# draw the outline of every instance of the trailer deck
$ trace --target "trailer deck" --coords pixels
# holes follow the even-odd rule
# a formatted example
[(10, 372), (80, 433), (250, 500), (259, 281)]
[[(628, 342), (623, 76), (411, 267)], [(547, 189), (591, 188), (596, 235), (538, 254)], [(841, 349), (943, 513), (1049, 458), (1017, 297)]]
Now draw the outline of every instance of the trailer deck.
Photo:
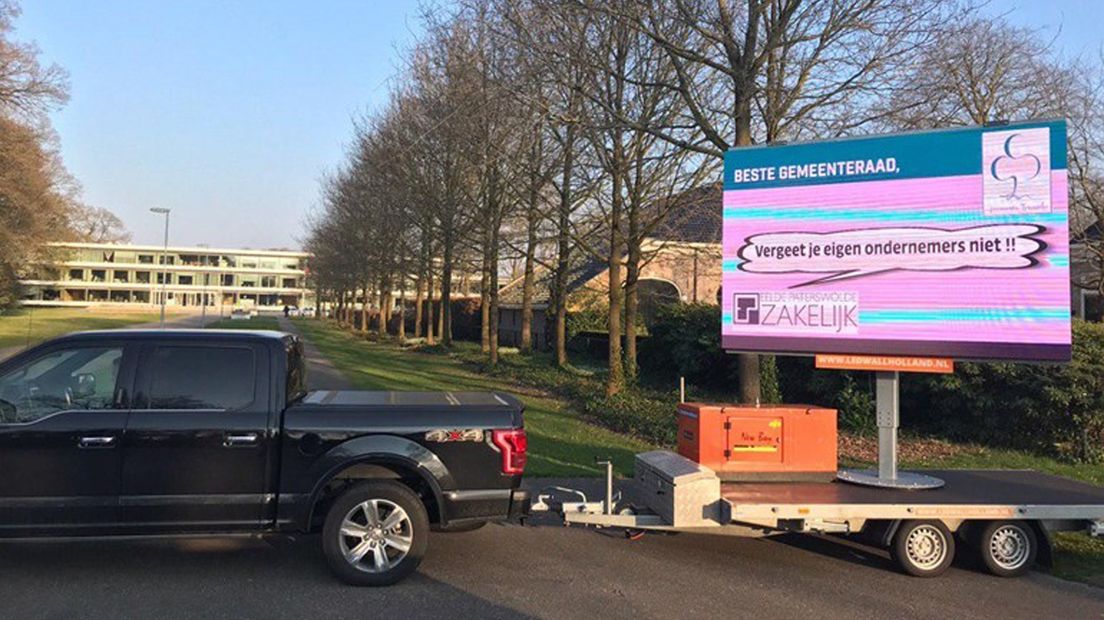
[(861, 518), (870, 519), (939, 517), (958, 518), (1104, 519), (1104, 488), (1070, 479), (1029, 470), (931, 470), (922, 472), (945, 481), (945, 486), (936, 489), (914, 490), (878, 488), (837, 481), (829, 483), (779, 482), (766, 483), (726, 482), (721, 483), (721, 496), (731, 507), (732, 519), (738, 521), (750, 519), (837, 518)]
[(956, 538), (977, 550), (990, 573), (1011, 577), (1026, 572), (1037, 558), (1048, 557), (1050, 531), (1084, 531), (1094, 536), (1104, 535), (1104, 487), (1028, 470), (931, 470), (923, 473), (944, 481), (943, 487), (923, 490), (866, 486), (847, 482), (723, 482), (708, 468), (666, 450), (637, 454), (633, 480), (622, 481), (616, 494), (611, 463), (607, 462), (606, 493), (602, 501), (590, 501), (582, 491), (554, 486), (539, 493), (533, 511), (559, 511), (567, 525), (621, 528), (633, 537), (648, 530), (763, 536), (783, 532), (830, 534), (861, 534), (886, 547), (904, 571), (917, 576), (935, 576), (945, 571), (953, 559)]

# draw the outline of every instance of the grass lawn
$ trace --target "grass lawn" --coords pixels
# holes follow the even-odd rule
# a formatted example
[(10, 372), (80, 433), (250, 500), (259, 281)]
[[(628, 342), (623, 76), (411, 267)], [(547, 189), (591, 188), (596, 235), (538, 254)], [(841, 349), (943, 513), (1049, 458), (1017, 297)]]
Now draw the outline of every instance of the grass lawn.
[(405, 351), (393, 345), (368, 342), (332, 326), (312, 320), (300, 320), (295, 323), (306, 337), (359, 388), (368, 390), (479, 391), (501, 391), (518, 395), (526, 406), (525, 420), (529, 443), (529, 462), (525, 474), (533, 476), (594, 476), (603, 474), (603, 469), (593, 463), (596, 457), (612, 457), (618, 471), (624, 475), (632, 470), (633, 454), (655, 447), (584, 421), (564, 402), (523, 385), (518, 385), (481, 374), (446, 355)]
[(143, 323), (159, 321), (159, 311), (141, 312), (103, 309), (65, 308), (23, 308), (0, 315), (0, 348), (21, 347), (28, 344), (33, 344), (71, 332), (98, 329), (108, 329)]
[(265, 316), (257, 316), (250, 319), (237, 319), (223, 318), (208, 325), (207, 328), (212, 329), (238, 329), (261, 330), (279, 330), (278, 318)]
[[(618, 472), (624, 475), (631, 471), (633, 454), (655, 446), (584, 421), (563, 399), (552, 397), (532, 387), (485, 375), (453, 356), (404, 350), (392, 344), (380, 344), (366, 341), (331, 325), (310, 320), (295, 322), (304, 334), (357, 386), (364, 389), (429, 390), (499, 390), (519, 395), (526, 405), (526, 425), (530, 439), (530, 461), (526, 473), (532, 476), (597, 476), (603, 472), (594, 465), (594, 457), (612, 456)], [(910, 445), (924, 443), (903, 437), (901, 467), (914, 469), (933, 468), (1032, 469), (1104, 485), (1104, 466), (1065, 463), (1051, 458), (1014, 451), (940, 443), (943, 449), (934, 450)], [(1104, 587), (1104, 541), (1078, 533), (1062, 533), (1055, 537), (1056, 554), (1053, 575)], [(873, 461), (851, 456), (845, 448), (841, 453), (841, 467), (873, 467)]]

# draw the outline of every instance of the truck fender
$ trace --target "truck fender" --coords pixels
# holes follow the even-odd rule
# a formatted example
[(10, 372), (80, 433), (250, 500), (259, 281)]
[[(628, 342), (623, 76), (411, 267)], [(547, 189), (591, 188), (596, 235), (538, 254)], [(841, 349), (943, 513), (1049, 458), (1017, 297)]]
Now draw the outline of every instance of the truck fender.
[(301, 521), (308, 529), (312, 526), (310, 521), (314, 507), (327, 484), (341, 472), (349, 467), (362, 464), (392, 465), (416, 472), (426, 483), (432, 491), (438, 507), (442, 512), (440, 519), (445, 522), (443, 495), (445, 489), (452, 490), (455, 486), (454, 479), (444, 464), (433, 452), (410, 440), (392, 435), (373, 435), (351, 439), (334, 447), (315, 462), (308, 475), (316, 481)]

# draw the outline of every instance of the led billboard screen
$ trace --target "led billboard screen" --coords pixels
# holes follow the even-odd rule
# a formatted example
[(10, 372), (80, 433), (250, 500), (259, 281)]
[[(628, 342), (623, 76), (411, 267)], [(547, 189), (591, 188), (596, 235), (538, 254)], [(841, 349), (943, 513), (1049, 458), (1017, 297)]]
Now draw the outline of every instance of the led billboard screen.
[(843, 353), (1043, 361), (1068, 361), (1071, 350), (1068, 202), (1065, 121), (1046, 121), (729, 150), (724, 159), (722, 345), (729, 350), (802, 353)]

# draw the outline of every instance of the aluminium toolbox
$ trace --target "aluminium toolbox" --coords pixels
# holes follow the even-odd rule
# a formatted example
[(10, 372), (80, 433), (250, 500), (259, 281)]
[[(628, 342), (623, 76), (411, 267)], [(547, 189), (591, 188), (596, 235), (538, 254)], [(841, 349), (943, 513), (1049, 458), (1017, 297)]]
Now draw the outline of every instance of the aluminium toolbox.
[(721, 404), (683, 403), (678, 406), (678, 451), (680, 455), (713, 469), (721, 479), (727, 481), (832, 481), (837, 473), (837, 410), (804, 405), (775, 405), (765, 406)]
[(636, 454), (634, 466), (634, 480), (638, 499), (673, 527), (699, 527), (716, 526), (727, 521), (726, 509), (728, 505), (721, 499), (720, 481), (716, 474), (708, 468), (669, 451), (652, 451)]

